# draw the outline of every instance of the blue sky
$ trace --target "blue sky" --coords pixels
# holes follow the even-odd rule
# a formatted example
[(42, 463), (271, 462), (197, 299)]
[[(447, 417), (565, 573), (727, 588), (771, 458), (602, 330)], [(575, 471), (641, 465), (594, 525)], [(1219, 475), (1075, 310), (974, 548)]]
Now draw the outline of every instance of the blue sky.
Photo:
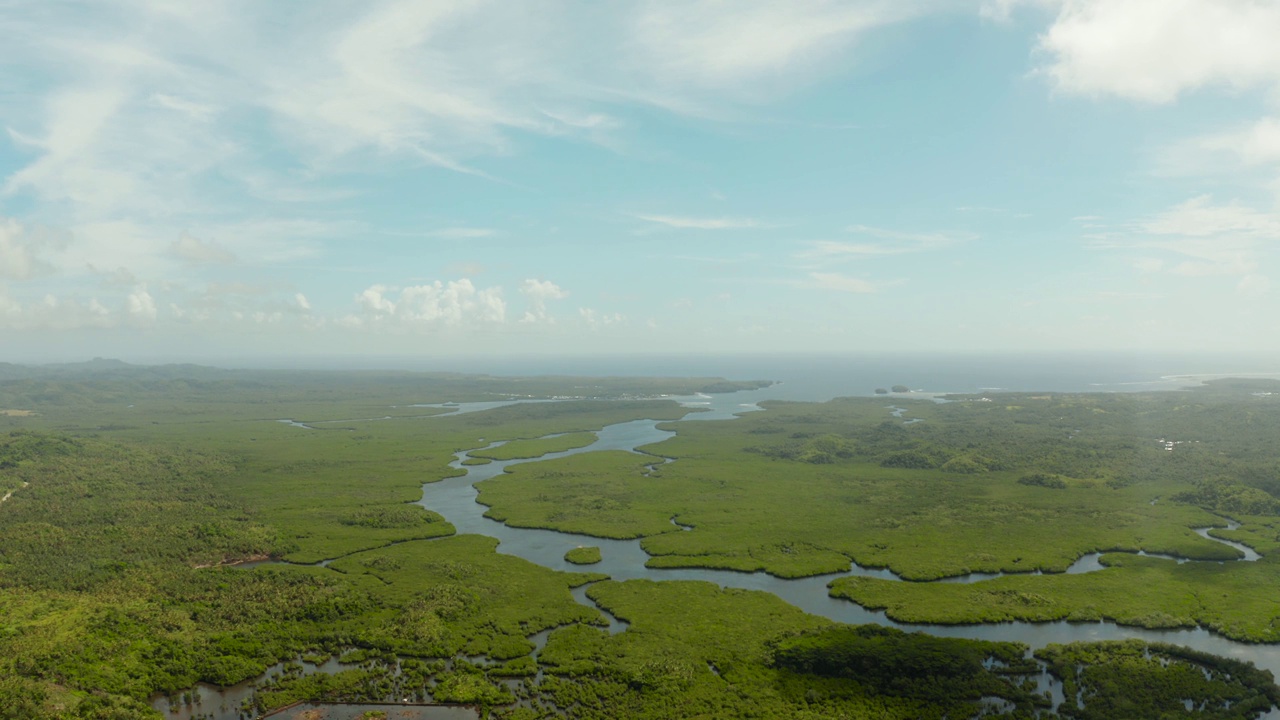
[(375, 354), (390, 355), (756, 351), (850, 352), (1179, 351), (1275, 352), (1280, 193), (1280, 6), (1269, 0), (869, 0), (790, 2), (245, 2), (0, 0), (0, 360)]

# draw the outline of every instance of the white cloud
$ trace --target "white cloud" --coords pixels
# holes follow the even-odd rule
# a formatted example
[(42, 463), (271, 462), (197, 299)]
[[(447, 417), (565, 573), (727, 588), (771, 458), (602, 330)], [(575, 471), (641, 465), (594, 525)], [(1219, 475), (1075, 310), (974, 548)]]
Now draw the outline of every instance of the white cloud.
[(23, 304), (20, 300), (9, 297), (0, 287), (0, 328), (8, 330), (70, 330), (88, 328), (109, 328), (118, 326), (119, 315), (111, 311), (95, 298), (85, 301), (72, 297), (59, 297), (51, 293), (46, 294), (39, 300)]
[(863, 279), (850, 277), (835, 273), (810, 272), (809, 276), (812, 281), (811, 286), (820, 289), (859, 294), (876, 293), (876, 286), (869, 281)]
[(201, 240), (184, 232), (179, 239), (170, 246), (170, 253), (177, 258), (189, 263), (198, 265), (221, 264), (233, 264), (236, 260), (236, 256), (217, 242)]
[(1190, 199), (1143, 223), (1141, 229), (1154, 235), (1177, 235), (1201, 238), (1208, 237), (1220, 238), (1227, 237), (1252, 240), (1261, 238), (1280, 239), (1280, 216), (1270, 213), (1260, 212), (1234, 201), (1225, 205), (1214, 204), (1210, 195), (1204, 195)]
[(541, 322), (554, 323), (554, 319), (548, 312), (547, 305), (549, 301), (567, 298), (570, 294), (552, 281), (543, 281), (535, 279), (527, 279), (521, 283), (519, 290), (525, 297), (529, 307), (520, 321), (524, 323), (536, 323)]
[(374, 316), (392, 315), (395, 311), (395, 303), (385, 296), (389, 289), (382, 285), (374, 285), (361, 292), (356, 298), (357, 304), (367, 313)]
[(7, 278), (17, 280), (26, 280), (38, 274), (49, 270), (49, 266), (39, 256), (39, 245), (26, 229), (13, 218), (0, 218), (0, 278)]
[(138, 286), (126, 299), (126, 311), (129, 316), (142, 323), (147, 324), (154, 323), (157, 317), (157, 309), (155, 301), (147, 290), (146, 286)]
[(354, 324), (378, 327), (415, 327), (448, 326), (453, 327), (501, 323), (505, 321), (506, 309), (501, 287), (478, 289), (467, 278), (406, 287), (399, 290), (382, 285), (372, 285), (354, 298), (362, 313)]
[(310, 312), (312, 308), (311, 304), (304, 294), (300, 293), (296, 293), (294, 297), (294, 303), (299, 310), (306, 312)]
[(261, 264), (288, 263), (315, 256), (324, 240), (348, 237), (361, 231), (363, 227), (351, 222), (317, 220), (305, 218), (274, 218), (257, 220), (239, 220), (222, 223), (192, 224), (193, 234), (219, 238), (218, 243), (242, 262)]
[(1009, 21), (1014, 10), (1021, 6), (1029, 5), (1044, 8), (1055, 8), (1062, 4), (1062, 0), (983, 0), (979, 10), (980, 16), (986, 19), (1001, 22)]
[(1164, 268), (1165, 264), (1163, 260), (1159, 258), (1140, 258), (1134, 261), (1133, 266), (1140, 274), (1153, 274), (1161, 272)]
[[(1061, 0), (1061, 11), (1052, 25), (1040, 38), (1039, 49), (1051, 59), (1041, 68), (1060, 90), (1088, 95), (1111, 95), (1153, 103), (1170, 103), (1185, 92), (1212, 85), (1238, 88), (1270, 87), (1280, 82), (1280, 10), (1280, 4), (1267, 0)], [(1012, 3), (995, 3), (993, 12)]]
[(855, 2), (777, 2), (770, 0), (695, 0), (683, 3), (641, 2), (630, 30), (632, 42), (623, 47), (636, 51), (632, 59), (661, 89), (680, 88), (683, 101), (692, 100), (690, 90), (729, 91), (748, 98), (756, 96), (763, 88), (773, 91), (788, 84), (783, 78), (786, 71), (813, 72), (871, 29), (906, 20), (919, 13), (924, 3), (905, 0), (863, 0)]
[(737, 229), (759, 227), (760, 223), (754, 219), (746, 218), (704, 218), (638, 214), (633, 217), (649, 222), (674, 228), (687, 229)]
[[(1237, 202), (1218, 204), (1209, 196), (1197, 196), (1177, 205), (1155, 216), (1092, 240), (1089, 245), (1097, 248), (1141, 251), (1144, 256), (1132, 262), (1136, 270), (1144, 274), (1166, 273), (1186, 277), (1204, 277), (1223, 276), (1240, 278), (1239, 290), (1247, 294), (1257, 294), (1260, 288), (1265, 290), (1267, 282), (1260, 270), (1268, 250), (1280, 245), (1280, 214), (1259, 211)], [(1151, 252), (1163, 252), (1165, 257), (1152, 257)]]
[[(512, 5), (489, 0), (393, 0), (361, 5), (324, 4), (303, 14), (278, 6), (148, 1), (108, 4), (75, 1), (6, 6), (0, 68), (3, 77), (24, 79), (17, 92), (0, 94), (0, 112), (21, 164), (0, 180), (0, 191), (31, 208), (31, 217), (57, 217), (76, 240), (48, 257), (50, 269), (69, 277), (93, 268), (124, 267), (157, 291), (163, 278), (199, 283), (201, 265), (283, 263), (318, 254), (319, 240), (368, 231), (335, 221), (327, 206), (316, 206), (315, 217), (274, 218), (280, 203), (324, 203), (351, 197), (350, 173), (427, 164), (480, 175), (480, 159), (508, 154), (528, 134), (602, 143), (629, 128), (618, 120), (618, 105), (651, 105), (669, 111), (731, 117), (745, 104), (773, 99), (840, 66), (829, 62), (877, 28), (911, 18), (941, 0), (861, 0), (802, 3), (694, 1), (678, 5), (635, 0), (586, 13), (573, 4)], [(0, 247), (0, 273), (28, 277), (35, 267), (31, 247), (5, 239)], [(647, 221), (672, 227), (711, 229), (756, 227), (756, 220), (732, 218), (683, 218), (654, 215)], [(496, 234), (489, 228), (448, 227), (429, 232), (437, 238), (480, 238)]]
[(1244, 295), (1257, 296), (1262, 296), (1267, 294), (1270, 289), (1270, 280), (1266, 277), (1261, 275), (1251, 274), (1241, 278), (1237, 285), (1237, 291)]
[(619, 313), (602, 313), (590, 308), (579, 308), (579, 316), (589, 329), (593, 330), (597, 330), (611, 326), (625, 323), (625, 316)]
[(43, 151), (41, 157), (7, 178), (4, 187), (6, 194), (29, 188), (50, 200), (69, 200), (76, 204), (104, 206), (124, 201), (136, 187), (125, 172), (99, 164), (89, 164), (86, 159), (95, 153), (104, 140), (109, 122), (117, 115), (127, 99), (127, 93), (115, 87), (66, 89), (51, 96), (46, 105), (46, 120), (43, 138), (28, 141)]
[(151, 96), (151, 101), (159, 107), (181, 113), (190, 119), (199, 121), (211, 119), (216, 109), (212, 106), (195, 102), (181, 97), (160, 93), (156, 93)]
[(816, 241), (808, 243), (808, 248), (796, 256), (805, 260), (826, 261), (914, 253), (945, 247), (977, 236), (969, 234), (909, 233), (862, 225), (855, 225), (847, 228), (848, 232), (872, 237), (878, 241)]
[(477, 238), (491, 237), (497, 234), (496, 230), (489, 228), (455, 227), (450, 227), (429, 231), (425, 234), (430, 237), (435, 237), (456, 239)]
[(1230, 173), (1242, 168), (1258, 167), (1258, 165), (1280, 165), (1280, 117), (1259, 119), (1252, 123), (1177, 143), (1165, 152), (1166, 164), (1181, 173), (1203, 174), (1215, 170)]
[(9, 297), (3, 286), (0, 286), (0, 327), (10, 328), (10, 329), (18, 327), (20, 322), (23, 311), (21, 304)]

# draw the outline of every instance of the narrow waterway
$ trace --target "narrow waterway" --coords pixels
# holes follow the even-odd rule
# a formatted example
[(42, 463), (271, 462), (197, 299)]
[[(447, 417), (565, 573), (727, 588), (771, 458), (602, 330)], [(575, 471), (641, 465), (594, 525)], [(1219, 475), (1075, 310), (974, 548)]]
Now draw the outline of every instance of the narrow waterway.
[[(467, 474), (423, 486), (422, 505), (443, 515), (461, 532), (485, 535), (500, 539), (499, 552), (516, 556), (555, 570), (602, 572), (617, 580), (639, 579), (708, 581), (724, 587), (766, 591), (805, 611), (841, 622), (854, 624), (871, 623), (948, 637), (1020, 642), (1036, 649), (1046, 644), (1135, 638), (1148, 641), (1172, 643), (1223, 656), (1250, 661), (1280, 677), (1280, 646), (1239, 643), (1202, 629), (1153, 630), (1118, 625), (1111, 622), (1075, 623), (1061, 621), (1042, 623), (1012, 622), (976, 625), (903, 624), (887, 618), (883, 612), (867, 610), (850, 601), (829, 597), (827, 586), (833, 579), (853, 575), (898, 579), (890, 570), (851, 567), (849, 572), (791, 580), (765, 574), (703, 569), (655, 569), (644, 567), (648, 557), (637, 540), (616, 540), (538, 529), (513, 528), (483, 516), (487, 508), (476, 501), (475, 483), (491, 478), (513, 465), (605, 450), (637, 452), (637, 448), (659, 442), (674, 435), (651, 420), (640, 420), (604, 427), (594, 445), (526, 460), (497, 461), (477, 466), (461, 465), (468, 453), (460, 453), (452, 465)], [(680, 422), (732, 419), (741, 413), (759, 410), (748, 393), (688, 398), (684, 403), (700, 410)], [(582, 544), (601, 548), (602, 562), (585, 568), (564, 561), (565, 552)], [(1105, 570), (1093, 553), (1072, 564), (1071, 573)], [(1244, 545), (1215, 538), (1204, 528), (1196, 530), (1205, 538), (1233, 546), (1245, 553), (1241, 561), (1257, 560), (1258, 554)], [(978, 582), (998, 575), (975, 574), (946, 580), (952, 582)], [(625, 626), (607, 614), (613, 632), (624, 631)], [(581, 588), (573, 594), (579, 601), (593, 606)], [(1280, 718), (1280, 712), (1274, 710), (1265, 717)]]

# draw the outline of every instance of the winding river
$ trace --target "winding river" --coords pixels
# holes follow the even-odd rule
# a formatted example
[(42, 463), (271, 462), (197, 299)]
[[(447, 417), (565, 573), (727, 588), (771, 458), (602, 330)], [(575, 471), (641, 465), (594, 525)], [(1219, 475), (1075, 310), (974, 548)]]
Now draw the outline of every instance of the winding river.
[[(1041, 623), (1013, 622), (973, 625), (907, 624), (888, 619), (883, 611), (870, 611), (850, 601), (829, 597), (826, 585), (836, 578), (854, 575), (899, 580), (890, 570), (863, 568), (853, 564), (848, 572), (798, 579), (782, 579), (768, 574), (706, 569), (657, 569), (644, 567), (649, 556), (641, 549), (639, 540), (615, 540), (547, 530), (511, 527), (483, 516), (487, 508), (476, 501), (475, 483), (497, 476), (510, 466), (603, 450), (638, 452), (637, 448), (671, 438), (675, 433), (658, 428), (654, 420), (639, 420), (608, 426), (597, 433), (598, 440), (589, 446), (529, 459), (495, 461), (482, 465), (462, 465), (469, 453), (459, 453), (452, 465), (467, 474), (424, 485), (420, 504), (443, 515), (461, 533), (480, 534), (500, 539), (499, 552), (517, 556), (551, 569), (575, 572), (586, 570), (608, 574), (612, 579), (689, 580), (708, 581), (720, 586), (769, 592), (804, 611), (844, 623), (870, 623), (950, 637), (1021, 642), (1035, 649), (1051, 643), (1129, 639), (1172, 643), (1219, 655), (1250, 661), (1280, 677), (1280, 646), (1239, 643), (1201, 628), (1156, 630), (1125, 626), (1106, 621), (1086, 623), (1060, 621)], [(688, 415), (682, 422), (732, 419), (742, 413), (760, 410), (749, 393), (681, 398), (682, 403), (703, 411)], [(564, 561), (565, 552), (582, 544), (600, 547), (603, 561), (585, 568)], [(1067, 572), (1075, 573), (1105, 570), (1095, 552), (1080, 558)], [(1208, 527), (1195, 530), (1204, 538), (1234, 546), (1244, 554), (1241, 562), (1258, 560), (1259, 555), (1247, 546), (1210, 536)], [(999, 574), (975, 574), (947, 579), (942, 582), (981, 582)], [(579, 601), (597, 608), (580, 588), (574, 594)], [(600, 608), (610, 620), (614, 633), (626, 627)], [(1280, 711), (1274, 709), (1266, 718), (1280, 719)], [(897, 407), (890, 407), (892, 416), (903, 418)]]
[[(676, 433), (658, 428), (655, 420), (637, 420), (608, 426), (597, 432), (597, 440), (588, 446), (528, 459), (494, 461), (481, 465), (463, 465), (470, 453), (460, 451), (450, 465), (465, 474), (424, 485), (421, 505), (442, 515), (462, 534), (479, 534), (499, 539), (498, 551), (557, 571), (605, 573), (612, 579), (691, 580), (711, 582), (720, 586), (769, 592), (804, 611), (850, 625), (869, 623), (949, 637), (1024, 643), (1034, 649), (1052, 643), (1128, 639), (1172, 643), (1219, 655), (1249, 661), (1280, 678), (1280, 646), (1239, 643), (1202, 629), (1152, 630), (1107, 622), (1075, 623), (1060, 621), (1041, 623), (1015, 622), (972, 625), (905, 624), (887, 618), (883, 611), (870, 611), (850, 601), (829, 597), (827, 584), (840, 577), (861, 576), (900, 580), (891, 570), (851, 566), (847, 572), (797, 579), (783, 579), (768, 574), (706, 569), (657, 569), (644, 567), (650, 556), (641, 549), (639, 540), (617, 540), (539, 529), (514, 528), (483, 516), (487, 507), (478, 503), (474, 484), (497, 476), (510, 466), (605, 450), (618, 450), (642, 454), (636, 449), (668, 439)], [(677, 399), (684, 405), (697, 410), (678, 422), (732, 419), (743, 413), (762, 410), (754, 401), (772, 396), (761, 390), (714, 396), (701, 395)], [(487, 410), (520, 402), (549, 402), (545, 400), (513, 400), (478, 403), (452, 403), (418, 406), (453, 410), (438, 417), (445, 423), (450, 415)], [(564, 561), (565, 552), (583, 545), (600, 547), (603, 561), (585, 568)], [(213, 700), (233, 708), (252, 691), (248, 682), (243, 687), (224, 689), (200, 686)], [(571, 591), (576, 601), (600, 611), (608, 620), (610, 633), (625, 632), (627, 625), (588, 599), (585, 585)], [(1089, 553), (1072, 564), (1066, 573), (1101, 572), (1100, 553)], [(1256, 561), (1260, 556), (1248, 546), (1211, 536), (1207, 527), (1195, 529), (1204, 538), (1233, 546), (1244, 554), (1240, 562)], [(1061, 685), (1044, 673), (1037, 681), (1042, 689), (1050, 691), (1056, 704), (1062, 700)], [(973, 573), (936, 582), (979, 582), (1001, 576), (997, 573)], [(908, 409), (889, 405), (888, 414), (906, 423), (921, 422), (903, 417)], [(551, 631), (546, 630), (530, 637), (539, 652)], [(189, 705), (168, 716), (175, 719), (194, 716)], [(1273, 709), (1264, 718), (1280, 720), (1280, 709)], [(292, 420), (280, 420), (295, 427), (313, 429)], [(685, 530), (692, 530), (674, 517), (670, 522)], [(167, 711), (166, 703), (157, 698), (154, 707)], [(654, 464), (671, 461), (654, 456)], [(323, 666), (309, 671), (334, 671)], [(484, 450), (503, 445), (496, 441)], [(426, 710), (422, 717), (436, 717)], [(1169, 561), (1188, 562), (1170, 556)], [(239, 693), (232, 702), (232, 691)]]

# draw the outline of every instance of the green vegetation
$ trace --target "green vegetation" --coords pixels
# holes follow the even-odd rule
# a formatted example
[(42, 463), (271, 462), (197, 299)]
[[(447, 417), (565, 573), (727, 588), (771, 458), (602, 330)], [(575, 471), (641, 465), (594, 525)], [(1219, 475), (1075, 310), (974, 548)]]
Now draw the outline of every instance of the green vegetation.
[[(772, 595), (690, 582), (611, 581), (597, 573), (559, 573), (498, 552), (496, 539), (460, 535), (439, 515), (418, 505), (422, 484), (455, 475), (454, 455), (506, 440), (495, 457), (534, 457), (583, 444), (605, 425), (643, 418), (678, 420), (689, 410), (650, 396), (720, 387), (715, 380), (497, 378), (397, 373), (245, 373), (186, 367), (141, 369), (100, 363), (45, 372), (0, 365), (0, 407), (30, 408), (35, 414), (0, 414), (0, 497), (13, 493), (0, 507), (0, 720), (155, 718), (148, 701), (157, 693), (178, 697), (200, 681), (231, 686), (286, 663), (252, 698), (256, 712), (299, 700), (379, 700), (393, 696), (459, 701), (497, 708), (495, 717), (963, 718), (990, 715), (1051, 717), (1031, 677), (1041, 671), (1020, 646), (843, 626), (804, 613)], [(1280, 401), (1250, 394), (1257, 384), (1221, 383), (1195, 392), (1133, 395), (1009, 395), (992, 402), (910, 402), (911, 426), (888, 416), (883, 399), (848, 399), (821, 404), (775, 403), (735, 421), (682, 423), (675, 438), (646, 449), (677, 462), (654, 465), (654, 457), (614, 451), (525, 463), (479, 486), (490, 516), (514, 524), (642, 540), (653, 567), (725, 567), (795, 577), (846, 569), (851, 559), (921, 580), (981, 570), (1023, 572), (969, 585), (842, 579), (830, 591), (903, 619), (948, 622), (1106, 618), (1149, 627), (1206, 626), (1233, 638), (1279, 642), (1280, 474), (1272, 446), (1280, 423)], [(1060, 712), (1078, 718), (1183, 716), (1249, 717), (1278, 699), (1270, 677), (1249, 666), (1176, 648), (1130, 644), (1049, 646), (1037, 655), (1081, 702)], [(1061, 570), (1085, 552), (1140, 549), (1208, 560), (1235, 560), (1239, 552), (1191, 532), (1205, 525), (1264, 554), (1259, 562), (1187, 562), (1113, 552), (1102, 557), (1107, 570), (1083, 575), (1031, 575), (1029, 570)], [(419, 404), (529, 396), (581, 396), (564, 402), (520, 404), (447, 418)], [(601, 613), (574, 600), (571, 588), (587, 585), (587, 596), (630, 625), (612, 636)], [(313, 673), (301, 666), (335, 657), (345, 663), (338, 673)], [(599, 548), (578, 548), (566, 560), (599, 560)], [(268, 558), (278, 561), (248, 569), (225, 565)], [(532, 636), (550, 632), (536, 658)], [(288, 416), (315, 429), (276, 422)], [(1226, 531), (1224, 513), (1242, 524)]]
[(424, 543), (404, 543), (347, 557), (331, 564), (331, 568), (348, 576), (377, 578), (379, 600), (396, 610), (389, 624), (361, 635), (362, 645), (384, 648), (400, 654), (427, 657), (451, 657), (458, 654), (482, 655), (505, 660), (527, 655), (534, 647), (525, 637), (539, 631), (572, 623), (605, 624), (599, 612), (576, 603), (568, 592), (570, 588), (605, 577), (598, 574), (556, 573), (518, 558), (494, 552), (498, 540), (479, 536), (465, 535)]
[(1066, 481), (1061, 477), (1053, 474), (1045, 473), (1033, 473), (1017, 479), (1019, 483), (1025, 485), (1043, 487), (1051, 489), (1066, 489), (1068, 485)]
[(568, 562), (580, 565), (587, 565), (599, 563), (602, 559), (601, 551), (599, 547), (592, 546), (590, 547), (579, 547), (572, 549), (565, 554), (564, 559)]
[(1064, 703), (1059, 712), (1063, 717), (1084, 720), (1172, 717), (1252, 718), (1280, 703), (1280, 692), (1269, 673), (1262, 672), (1246, 663), (1164, 644), (1149, 644), (1131, 640), (1046, 646), (1034, 655), (1047, 662), (1049, 671), (1064, 681), (1064, 695), (1074, 701)]
[[(1234, 408), (1258, 398), (1208, 390), (1194, 393), (1009, 398), (1018, 404), (912, 402), (912, 414), (927, 421), (910, 425), (891, 419), (875, 399), (845, 399), (823, 404), (766, 402), (767, 410), (730, 421), (680, 424), (677, 437), (645, 449), (677, 460), (646, 475), (644, 459), (625, 453), (591, 453), (524, 465), (478, 486), (490, 516), (518, 526), (539, 527), (616, 538), (641, 537), (654, 567), (715, 567), (795, 577), (844, 570), (851, 559), (866, 567), (888, 567), (907, 579), (926, 580), (975, 572), (1061, 572), (1083, 554), (1106, 550), (1143, 550), (1204, 560), (1238, 559), (1238, 551), (1195, 535), (1191, 528), (1226, 524), (1224, 520), (1194, 503), (1172, 500), (1197, 489), (1197, 478), (1227, 475), (1252, 481), (1255, 491), (1266, 493), (1276, 470), (1268, 433), (1280, 426), (1280, 403), (1263, 403), (1246, 416)], [(1248, 537), (1260, 552), (1277, 543), (1274, 532), (1264, 543), (1247, 534), (1257, 521), (1242, 515), (1241, 539)], [(1169, 452), (1156, 439), (1173, 434), (1199, 439)], [(1019, 483), (1021, 477), (1060, 479), (1064, 487), (1047, 493), (1044, 482)], [(695, 530), (681, 533), (668, 520), (675, 515)]]
[(537, 458), (550, 453), (555, 453), (588, 446), (595, 442), (597, 438), (595, 434), (590, 432), (580, 432), (542, 438), (515, 440), (508, 442), (501, 446), (472, 452), (471, 457), (502, 461), (505, 460)]
[[(1023, 659), (1026, 647), (1011, 643), (993, 643), (910, 634), (895, 629), (867, 626), (839, 626), (783, 639), (773, 644), (773, 666), (795, 673), (852, 680), (872, 694), (924, 699), (940, 704), (979, 700), (984, 697), (998, 697), (1026, 707), (1048, 703), (1009, 679), (1018, 675), (1038, 672), (1038, 666)], [(995, 667), (999, 663), (1000, 672), (989, 671), (988, 665)]]
[[(986, 657), (1020, 661), (1025, 648), (1013, 644), (941, 639), (877, 628), (855, 629), (809, 616), (767, 593), (719, 588), (709, 583), (632, 581), (594, 584), (588, 594), (615, 615), (632, 623), (626, 632), (614, 636), (578, 625), (553, 632), (538, 659), (549, 676), (544, 682), (543, 702), (578, 718), (758, 717), (763, 718), (919, 718), (972, 717), (979, 711), (975, 691), (947, 697), (936, 691), (939, 682), (926, 673), (959, 662), (965, 669), (949, 687), (964, 687), (1031, 703), (1030, 695), (1017, 681), (982, 668)], [(894, 680), (878, 669), (876, 680), (861, 672), (856, 655), (874, 651), (867, 643), (849, 653), (846, 637), (862, 636), (894, 655), (894, 667), (901, 672)]]
[[(421, 482), (450, 476), (453, 453), (500, 439), (594, 430), (613, 423), (646, 417), (679, 418), (687, 411), (668, 401), (593, 400), (511, 406), (447, 419), (425, 417), (437, 409), (393, 409), (402, 419), (324, 423), (329, 418), (386, 417), (387, 407), (372, 404), (380, 396), (419, 400), (486, 399), (476, 387), (535, 386), (510, 380), (357, 375), (345, 386), (324, 379), (209, 370), (114, 368), (103, 374), (70, 372), (0, 381), (1, 406), (39, 407), (39, 414), (0, 417), (0, 487), (17, 490), (0, 508), (0, 717), (149, 717), (146, 700), (155, 693), (178, 693), (200, 681), (229, 685), (257, 676), (275, 662), (304, 654), (327, 655), (353, 645), (390, 652), (449, 657), (464, 651), (511, 659), (529, 653), (528, 634), (567, 623), (602, 623), (599, 614), (574, 602), (567, 588), (595, 577), (558, 574), (494, 552), (495, 540), (459, 538), (413, 543), (455, 532), (439, 515), (417, 506)], [(312, 680), (293, 697), (350, 695), (354, 675)], [(270, 556), (301, 563), (342, 556), (330, 569), (276, 564), (249, 571), (215, 566)], [(683, 392), (688, 386), (637, 380), (621, 387)], [(275, 422), (289, 415), (320, 429), (308, 430)]]
[(1280, 566), (1273, 562), (1233, 563), (1176, 563), (1166, 559), (1109, 553), (1101, 558), (1107, 570), (1088, 574), (1010, 576), (969, 584), (898, 583), (871, 578), (842, 578), (831, 583), (831, 594), (873, 609), (884, 609), (889, 617), (904, 622), (955, 623), (1070, 620), (1077, 621), (1111, 620), (1123, 624), (1155, 628), (1204, 626), (1233, 639), (1254, 642), (1280, 642), (1280, 609), (1275, 590), (1280, 584)]

